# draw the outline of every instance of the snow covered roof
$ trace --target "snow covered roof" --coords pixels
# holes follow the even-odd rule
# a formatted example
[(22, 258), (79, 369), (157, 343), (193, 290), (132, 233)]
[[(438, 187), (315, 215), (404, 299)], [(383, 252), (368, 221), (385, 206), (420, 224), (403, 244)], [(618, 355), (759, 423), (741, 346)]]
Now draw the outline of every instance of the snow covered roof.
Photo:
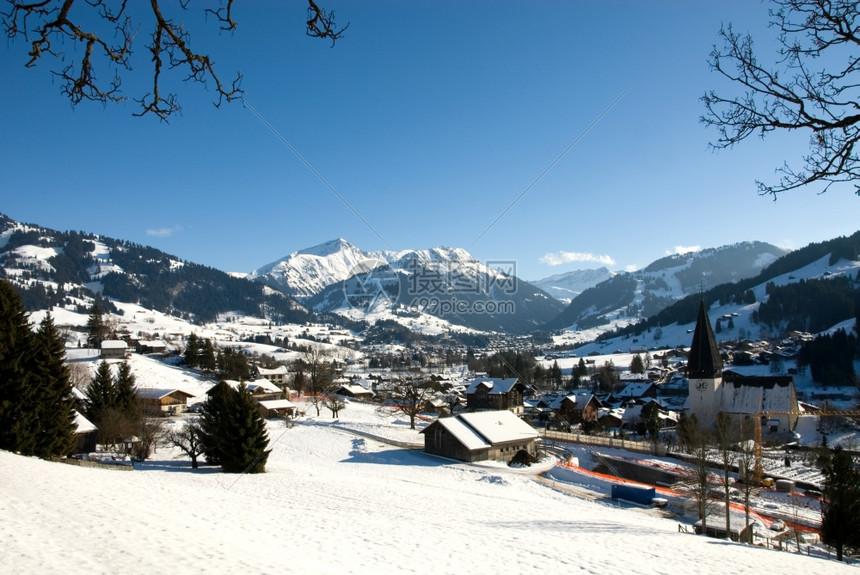
[(128, 347), (127, 343), (122, 340), (103, 340), (100, 345), (101, 349), (127, 349)]
[(285, 375), (288, 373), (286, 365), (281, 365), (275, 368), (271, 369), (261, 367), (257, 367), (257, 371), (261, 377), (272, 376)]
[[(437, 419), (435, 423), (441, 425), (448, 431), (465, 447), (471, 451), (488, 448), (495, 444), (505, 443), (517, 441), (528, 441), (539, 437), (538, 432), (512, 412), (507, 410), (463, 413), (456, 416)], [(428, 430), (429, 426), (420, 432)]]
[[(259, 378), (259, 379), (244, 382), (245, 385), (249, 392), (253, 394), (266, 393), (279, 393), (283, 391), (276, 385), (264, 378)], [(224, 380), (226, 384), (237, 390), (242, 382), (235, 380)]]
[(489, 394), (502, 394), (510, 392), (510, 391), (519, 380), (516, 378), (480, 378), (472, 381), (468, 387), (466, 393), (471, 394), (475, 393), (479, 386), (487, 388)]
[(160, 399), (169, 395), (176, 394), (184, 395), (188, 398), (195, 396), (193, 394), (176, 388), (137, 388), (137, 394), (140, 398), (151, 399)]
[(512, 412), (507, 410), (487, 411), (460, 414), (459, 417), (491, 443), (500, 443), (525, 439), (530, 439), (538, 437), (538, 432)]
[(259, 404), (268, 409), (293, 409), (297, 406), (288, 400), (284, 399), (278, 400), (267, 400), (259, 401)]
[(96, 431), (98, 430), (98, 427), (96, 426), (82, 415), (76, 409), (74, 413), (75, 417), (74, 422), (76, 426), (76, 433), (86, 433)]
[(647, 381), (644, 382), (640, 381), (638, 382), (632, 382), (626, 385), (616, 396), (620, 398), (638, 398), (643, 396), (653, 386), (653, 382)]

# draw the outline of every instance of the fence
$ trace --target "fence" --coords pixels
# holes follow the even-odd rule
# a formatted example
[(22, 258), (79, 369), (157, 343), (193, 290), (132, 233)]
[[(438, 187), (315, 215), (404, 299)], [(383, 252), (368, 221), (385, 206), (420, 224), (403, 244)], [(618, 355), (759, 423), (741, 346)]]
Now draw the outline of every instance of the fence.
[(665, 456), (668, 452), (665, 444), (656, 444), (646, 441), (638, 441), (619, 438), (586, 435), (582, 435), (578, 433), (569, 433), (565, 432), (544, 430), (542, 433), (543, 440), (550, 440), (571, 443), (583, 444), (592, 446), (616, 448), (647, 454)]

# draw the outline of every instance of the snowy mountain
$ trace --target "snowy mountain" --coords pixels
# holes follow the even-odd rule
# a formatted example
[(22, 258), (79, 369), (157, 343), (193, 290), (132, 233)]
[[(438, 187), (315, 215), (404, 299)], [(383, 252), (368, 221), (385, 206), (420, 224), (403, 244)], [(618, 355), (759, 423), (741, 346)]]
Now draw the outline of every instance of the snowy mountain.
[(572, 300), (566, 309), (546, 326), (552, 330), (567, 328), (608, 330), (653, 316), (673, 303), (687, 296), (719, 285), (738, 281), (756, 275), (788, 252), (764, 242), (743, 242), (737, 244), (668, 256), (655, 261), (639, 271), (620, 273), (584, 291)]
[(614, 274), (604, 267), (594, 269), (576, 270), (562, 274), (554, 275), (531, 283), (557, 299), (567, 305), (577, 296), (585, 290), (611, 278)]
[(0, 214), (0, 275), (12, 283), (21, 295), (27, 308), (31, 310), (58, 308), (88, 311), (95, 302), (102, 311), (116, 312), (115, 302), (136, 303), (146, 308), (202, 322), (209, 321), (224, 313), (234, 312), (281, 321), (305, 322), (310, 316), (308, 311), (291, 298), (255, 282), (204, 266), (187, 262), (156, 249), (102, 236), (80, 232), (61, 232), (31, 224), (22, 224)]
[(735, 282), (722, 284), (681, 298), (654, 315), (636, 322), (620, 313), (608, 314), (609, 322), (589, 327), (574, 327), (561, 331), (555, 342), (564, 345), (591, 342), (577, 350), (578, 355), (689, 345), (699, 303), (703, 298), (719, 340), (764, 339), (793, 331), (828, 333), (840, 328), (850, 333), (854, 330), (860, 294), (860, 231), (850, 236), (808, 245), (783, 256), (754, 276)]
[(355, 274), (355, 269), (364, 262), (373, 261), (388, 261), (386, 252), (375, 253), (363, 251), (343, 239), (337, 239), (310, 248), (294, 252), (283, 258), (255, 270), (248, 276), (284, 293), (299, 298), (305, 298), (315, 295), (331, 285), (345, 280)]
[(331, 276), (325, 289), (303, 301), (316, 312), (334, 312), (358, 320), (375, 321), (388, 318), (404, 325), (425, 324), (430, 317), (447, 323), (447, 329), (463, 329), (512, 333), (524, 333), (535, 330), (562, 310), (562, 304), (534, 286), (519, 279), (500, 261), (492, 265), (480, 262), (461, 248), (440, 247), (431, 249), (372, 253), (363, 264), (356, 267), (353, 275), (341, 281)]

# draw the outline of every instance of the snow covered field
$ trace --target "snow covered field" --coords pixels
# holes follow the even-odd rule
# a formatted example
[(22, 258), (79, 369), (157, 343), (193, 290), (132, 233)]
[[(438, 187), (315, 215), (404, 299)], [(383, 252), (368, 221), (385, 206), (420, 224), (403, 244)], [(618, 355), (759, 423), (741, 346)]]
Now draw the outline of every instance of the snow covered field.
[(228, 475), (207, 467), (192, 472), (188, 460), (162, 448), (133, 472), (81, 468), (0, 452), (0, 573), (371, 573), (378, 575), (388, 573), (718, 573), (725, 575), (764, 571), (780, 573), (834, 573), (852, 570), (844, 564), (679, 533), (677, 521), (660, 517), (653, 509), (621, 508), (609, 503), (576, 498), (536, 482), (532, 474), (496, 464), (468, 465), (430, 457), (415, 449), (400, 449), (349, 430), (419, 444), (423, 437), (401, 419), (381, 417), (371, 408), (351, 402), (337, 423), (323, 415), (301, 420), (289, 429), (281, 421), (269, 424), (273, 450), (265, 474), (250, 476)]

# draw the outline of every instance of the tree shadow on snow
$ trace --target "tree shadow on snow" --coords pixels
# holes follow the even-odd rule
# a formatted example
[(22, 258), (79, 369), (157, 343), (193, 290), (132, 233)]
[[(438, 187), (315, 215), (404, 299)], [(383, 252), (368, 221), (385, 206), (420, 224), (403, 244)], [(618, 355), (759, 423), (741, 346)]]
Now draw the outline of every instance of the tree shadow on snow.
[[(388, 449), (380, 452), (368, 451), (368, 444), (375, 441), (362, 438), (354, 438), (352, 442), (352, 449), (349, 453), (350, 457), (340, 461), (344, 463), (355, 463), (389, 465), (419, 466), (428, 467), (437, 467), (445, 465), (450, 462), (426, 455), (421, 449), (415, 448)], [(375, 443), (383, 445), (380, 441)]]
[(212, 466), (201, 463), (200, 467), (196, 469), (191, 467), (191, 462), (187, 460), (147, 460), (142, 462), (134, 462), (134, 469), (138, 471), (180, 472), (185, 473), (203, 474), (218, 473), (223, 472), (219, 466)]

